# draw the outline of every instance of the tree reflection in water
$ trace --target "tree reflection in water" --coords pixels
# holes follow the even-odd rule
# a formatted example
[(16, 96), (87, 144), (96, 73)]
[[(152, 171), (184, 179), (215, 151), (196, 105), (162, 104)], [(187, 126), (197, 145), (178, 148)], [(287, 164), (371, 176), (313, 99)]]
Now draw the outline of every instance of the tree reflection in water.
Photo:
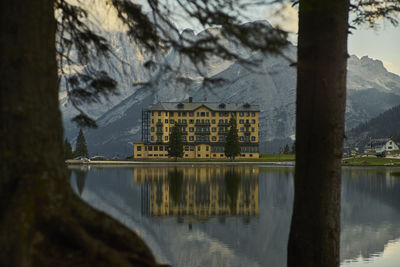
[(179, 203), (182, 198), (183, 177), (183, 171), (179, 170), (175, 167), (173, 170), (168, 172), (169, 190), (170, 195), (176, 206)]
[(231, 168), (226, 171), (224, 178), (225, 180), (226, 190), (229, 198), (230, 206), (229, 204), (230, 208), (232, 214), (236, 214), (237, 202), (238, 194), (241, 181), (241, 177), (239, 172), (235, 171), (235, 168)]

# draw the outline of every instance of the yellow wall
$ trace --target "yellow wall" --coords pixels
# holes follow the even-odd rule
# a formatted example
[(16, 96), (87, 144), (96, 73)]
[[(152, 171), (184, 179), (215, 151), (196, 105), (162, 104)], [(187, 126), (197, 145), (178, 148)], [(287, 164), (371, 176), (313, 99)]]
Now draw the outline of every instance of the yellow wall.
[[(247, 129), (250, 133), (249, 137), (250, 143), (258, 143), (259, 120), (258, 116), (260, 112), (245, 111), (227, 112), (228, 116), (219, 111), (214, 112), (203, 106), (193, 111), (193, 116), (190, 116), (191, 111), (173, 111), (173, 115), (170, 111), (150, 111), (150, 144), (143, 145), (143, 143), (137, 142), (134, 147), (134, 158), (166, 158), (166, 152), (154, 151), (154, 143), (161, 141), (168, 145), (170, 130), (178, 121), (186, 120), (186, 126), (182, 126), (182, 130), (186, 132), (186, 142), (195, 146), (195, 151), (184, 151), (184, 158), (225, 158), (224, 153), (211, 152), (211, 144), (220, 142), (219, 130), (229, 130), (230, 127), (218, 125), (221, 119), (227, 124), (234, 113), (237, 125), (239, 139), (241, 143), (244, 141), (246, 128), (245, 124), (247, 120), (251, 124)], [(197, 136), (208, 136), (210, 144), (195, 144)], [(210, 134), (204, 135), (200, 135), (196, 134), (196, 127), (208, 127)], [(238, 157), (245, 158), (258, 158), (260, 153), (243, 153)], [(137, 146), (148, 146), (152, 146), (152, 151), (145, 151), (142, 147), (142, 153), (137, 153)], [(207, 122), (208, 119), (210, 126), (196, 126), (196, 120)], [(162, 129), (162, 140), (157, 140), (157, 131)], [(156, 126), (160, 121), (163, 126)], [(201, 116), (203, 111), (204, 117)], [(244, 123), (239, 123), (243, 120)], [(207, 146), (209, 150), (207, 152)]]

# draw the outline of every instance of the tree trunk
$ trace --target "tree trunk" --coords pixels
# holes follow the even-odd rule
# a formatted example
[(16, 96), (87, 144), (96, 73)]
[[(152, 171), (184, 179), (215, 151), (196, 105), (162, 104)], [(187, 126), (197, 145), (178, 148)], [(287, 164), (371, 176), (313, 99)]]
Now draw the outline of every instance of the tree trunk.
[(288, 266), (327, 267), (339, 267), (340, 223), (341, 163), (344, 132), (344, 121), (346, 94), (346, 77), (348, 16), (349, 0), (301, 0), (299, 8), (298, 59), (297, 92), (296, 135), (296, 164), (294, 205), (288, 247)]
[(55, 47), (55, 20), (52, 0), (22, 0), (18, 1), (2, 1), (0, 5), (0, 79), (1, 83), (0, 104), (0, 160), (1, 164), (0, 173), (0, 266), (155, 266), (154, 259), (150, 251), (138, 237), (121, 224), (104, 214), (93, 209), (79, 199), (71, 190), (63, 157), (63, 140), (61, 116), (58, 106), (58, 89)]

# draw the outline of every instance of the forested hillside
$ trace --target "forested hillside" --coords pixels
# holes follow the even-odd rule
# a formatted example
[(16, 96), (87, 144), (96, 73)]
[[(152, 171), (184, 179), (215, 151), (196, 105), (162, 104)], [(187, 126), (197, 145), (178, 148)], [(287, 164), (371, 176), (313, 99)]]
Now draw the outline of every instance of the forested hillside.
[(347, 143), (350, 145), (355, 145), (359, 146), (365, 144), (370, 138), (386, 138), (393, 137), (395, 141), (400, 142), (400, 104), (382, 113), (378, 116), (372, 119), (365, 123), (362, 123), (357, 126), (349, 131), (347, 135)]

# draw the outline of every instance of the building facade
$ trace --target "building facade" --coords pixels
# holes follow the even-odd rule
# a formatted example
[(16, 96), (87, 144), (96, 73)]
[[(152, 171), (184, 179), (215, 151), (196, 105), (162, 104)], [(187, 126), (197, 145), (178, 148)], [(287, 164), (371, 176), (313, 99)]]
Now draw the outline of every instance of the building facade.
[(168, 151), (169, 137), (171, 129), (175, 124), (181, 127), (181, 131), (184, 150), (183, 158), (199, 158), (203, 159), (212, 158), (225, 158), (224, 149), (226, 135), (229, 129), (229, 120), (233, 117), (236, 121), (239, 139), (241, 146), (241, 153), (239, 157), (244, 158), (259, 158), (259, 106), (246, 103), (212, 103), (192, 102), (190, 97), (188, 102), (161, 102), (157, 104), (150, 105), (148, 109), (142, 112), (142, 141), (134, 143), (134, 158), (140, 159), (149, 158), (168, 158)]
[(380, 153), (389, 152), (397, 150), (399, 150), (399, 146), (394, 142), (392, 138), (382, 138), (380, 139), (370, 139), (370, 140), (365, 149), (365, 152), (368, 153)]

